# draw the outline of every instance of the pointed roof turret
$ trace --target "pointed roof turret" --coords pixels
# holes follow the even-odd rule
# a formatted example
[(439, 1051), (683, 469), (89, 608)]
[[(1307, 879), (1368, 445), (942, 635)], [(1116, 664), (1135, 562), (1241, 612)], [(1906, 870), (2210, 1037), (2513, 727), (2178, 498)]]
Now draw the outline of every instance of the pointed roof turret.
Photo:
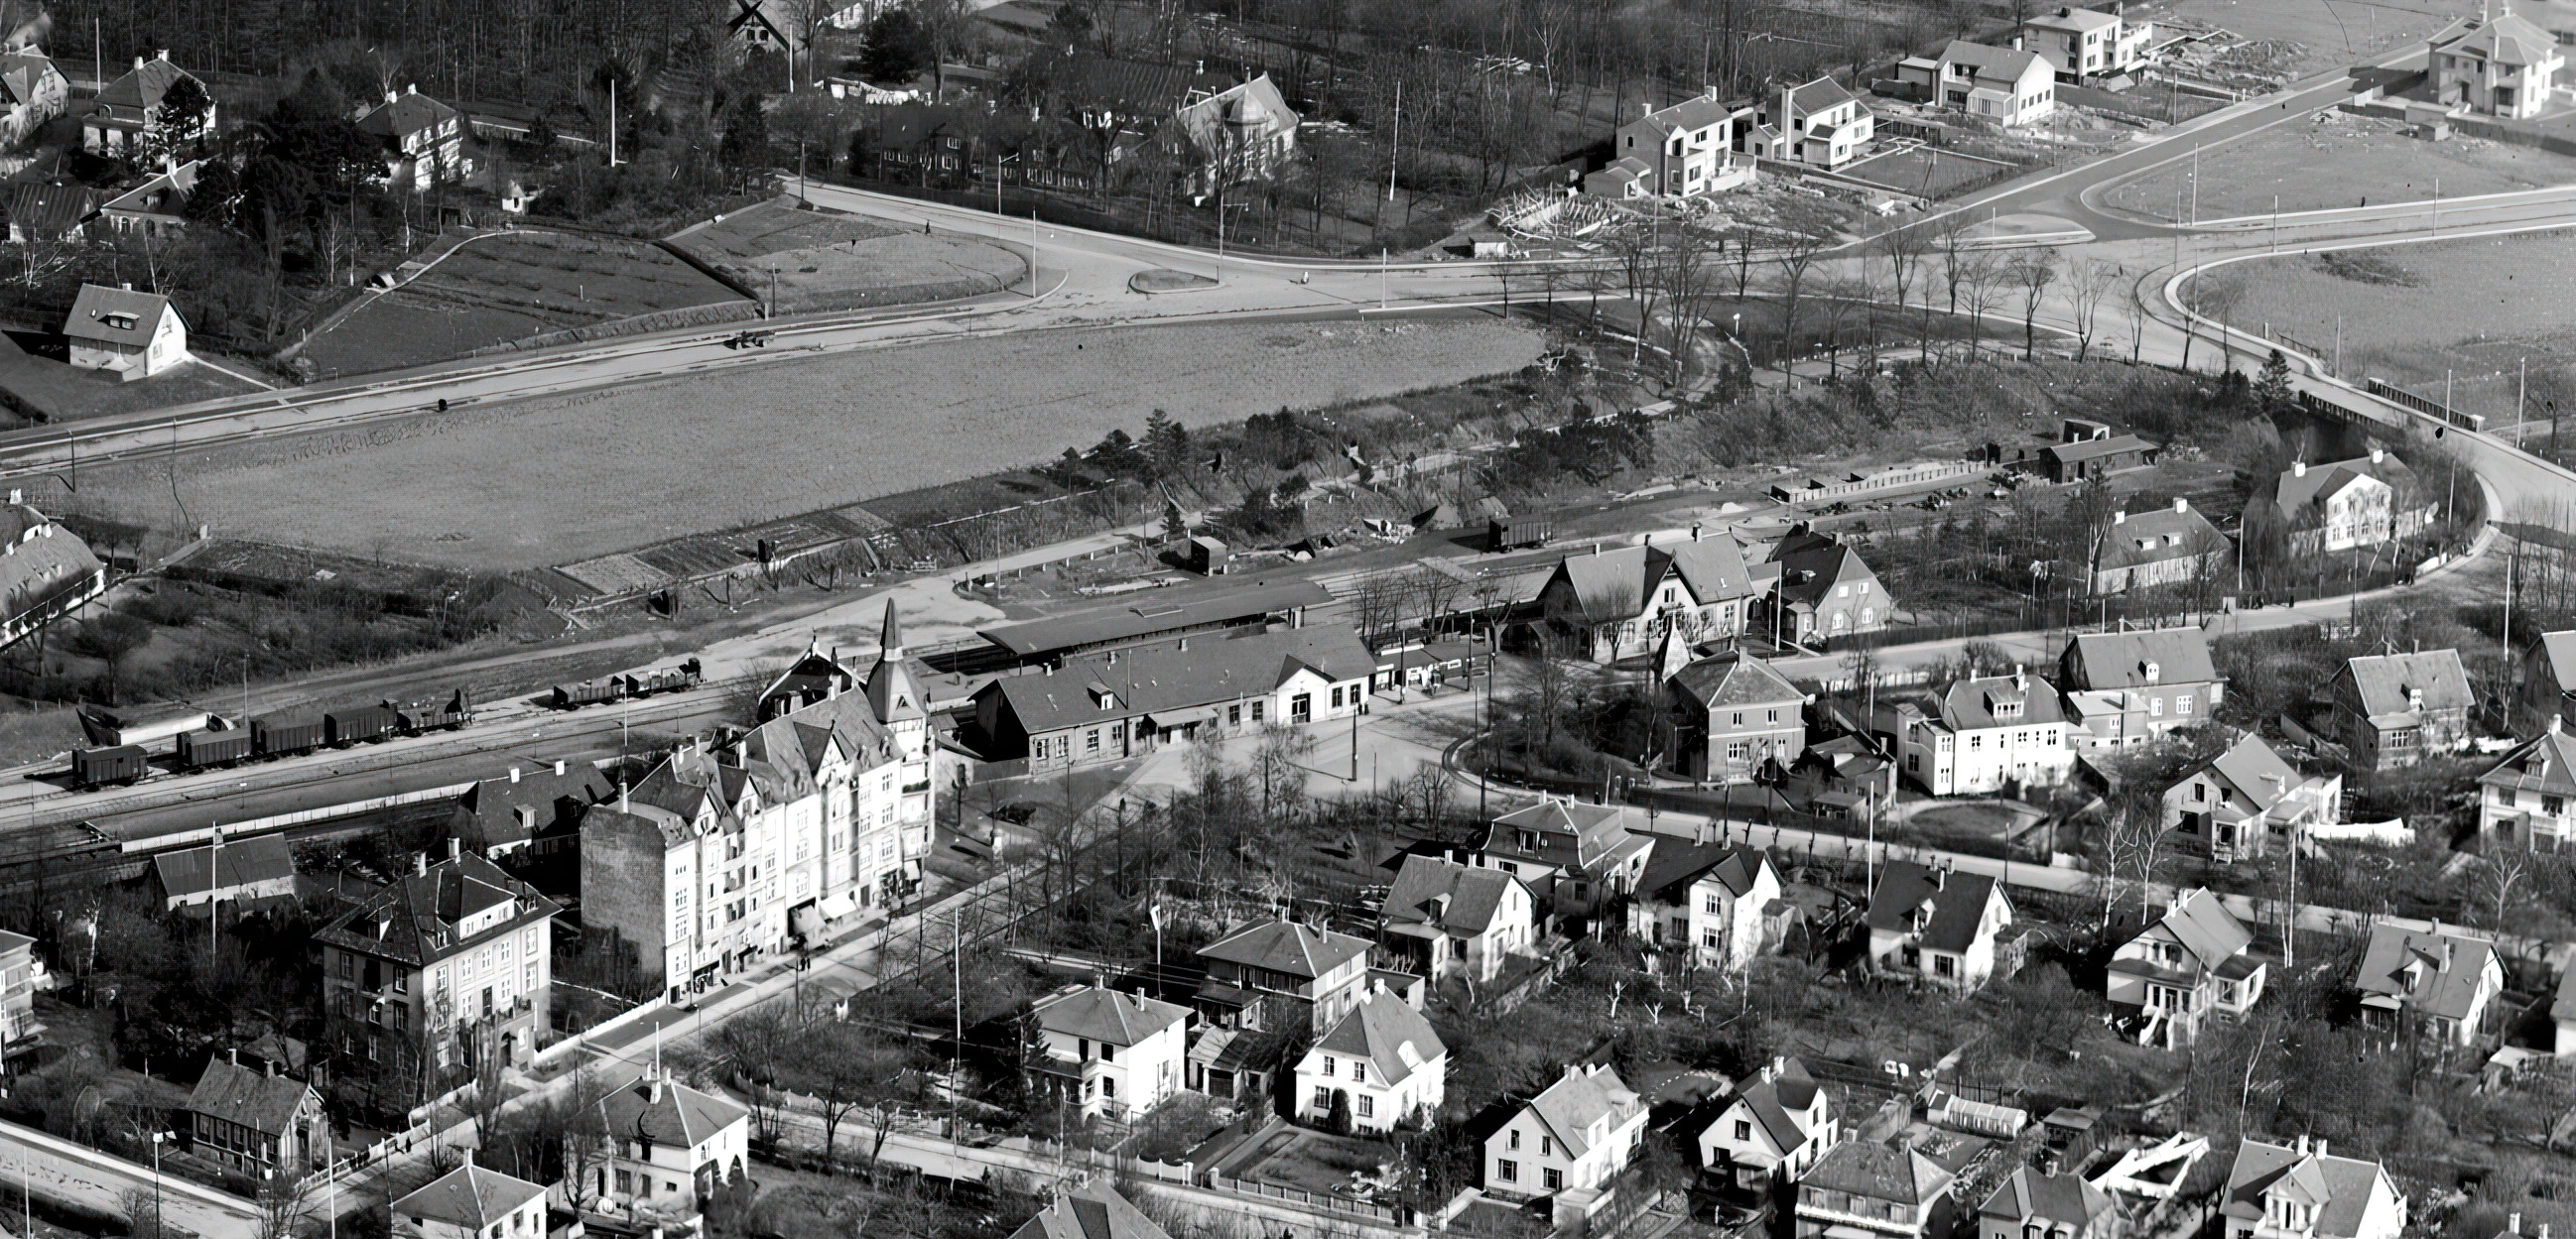
[(878, 661), (870, 673), (866, 688), (870, 705), (878, 720), (885, 724), (927, 718), (919, 688), (907, 667), (896, 604), (890, 596), (887, 602)]

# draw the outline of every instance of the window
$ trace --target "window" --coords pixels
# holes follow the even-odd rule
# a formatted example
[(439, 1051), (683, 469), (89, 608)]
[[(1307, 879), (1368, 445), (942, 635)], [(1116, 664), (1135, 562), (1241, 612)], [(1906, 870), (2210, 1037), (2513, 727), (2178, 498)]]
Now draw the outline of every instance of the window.
[(1101, 743), (1101, 734), (1099, 728), (1094, 728), (1087, 731), (1085, 738), (1085, 747), (1086, 753), (1095, 754), (1099, 752)]
[(1314, 1090), (1313, 1109), (1320, 1111), (1329, 1111), (1331, 1107), (1331, 1089), (1324, 1085), (1317, 1085)]
[(1352, 1064), (1351, 1071), (1351, 1078), (1356, 1082), (1365, 1083), (1367, 1079), (1367, 1067), (1364, 1061), (1355, 1060)]
[(1509, 1149), (1517, 1151), (1522, 1147), (1522, 1132), (1517, 1129), (1511, 1129), (1508, 1134), (1507, 1144)]
[(1499, 1181), (1508, 1183), (1517, 1181), (1518, 1166), (1516, 1161), (1509, 1159), (1497, 1159), (1496, 1166), (1496, 1176)]
[(2543, 813), (2550, 816), (2562, 816), (2565, 811), (2565, 802), (2563, 796), (2553, 795), (2544, 795), (2541, 799), (2541, 805)]
[(1115, 1098), (1117, 1081), (1115, 1077), (1103, 1077), (1100, 1081), (1102, 1098), (1107, 1099)]
[(1732, 725), (1740, 727), (1744, 725), (1746, 720), (1746, 714), (1740, 711), (1732, 712)]
[(1292, 696), (1290, 703), (1290, 722), (1297, 724), (1311, 722), (1312, 711), (1311, 704), (1311, 694), (1300, 693)]
[(631, 1193), (633, 1189), (633, 1175), (627, 1170), (617, 1170), (615, 1174), (616, 1191), (621, 1194)]
[(1734, 1124), (1734, 1139), (1738, 1141), (1750, 1141), (1752, 1134), (1750, 1120), (1737, 1120)]
[(1724, 910), (1722, 897), (1712, 892), (1704, 894), (1703, 905), (1703, 911), (1709, 914), (1722, 914)]
[(1703, 931), (1702, 947), (1714, 949), (1721, 948), (1723, 944), (1721, 933), (1715, 930)]
[(1253, 723), (1257, 724), (1263, 721), (1265, 704), (1263, 700), (1255, 700), (1250, 703), (1250, 716)]
[(1374, 1097), (1366, 1094), (1357, 1097), (1357, 1116), (1364, 1118), (1373, 1117)]
[(1543, 1156), (1553, 1156), (1553, 1141), (1551, 1136), (1541, 1136), (1539, 1152)]
[(1543, 1185), (1547, 1191), (1558, 1191), (1563, 1189), (1563, 1174), (1561, 1170), (1554, 1168), (1546, 1168), (1542, 1170)]
[(1242, 705), (1239, 703), (1228, 706), (1228, 726), (1240, 725), (1242, 719)]
[(1948, 955), (1934, 955), (1934, 970), (1937, 976), (1947, 977), (1956, 976), (1957, 962), (1956, 957)]

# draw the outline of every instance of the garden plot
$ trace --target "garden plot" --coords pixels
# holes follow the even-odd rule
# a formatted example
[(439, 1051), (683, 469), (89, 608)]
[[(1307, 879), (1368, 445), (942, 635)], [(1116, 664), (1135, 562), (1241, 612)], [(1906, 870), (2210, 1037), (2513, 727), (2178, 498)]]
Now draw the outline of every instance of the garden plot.
[[(2465, 136), (2437, 143), (2410, 135), (2400, 121), (2329, 111), (2314, 119), (2293, 120), (2234, 142), (2199, 152), (2197, 214), (2201, 221), (2268, 214), (2277, 205), (2283, 213), (2432, 199), (2437, 181), (2443, 200), (2576, 182), (2576, 157)], [(2193, 216), (2193, 159), (2187, 156), (2110, 190), (2105, 205), (2160, 219)]]
[(671, 238), (672, 242), (747, 287), (767, 293), (773, 286), (780, 313), (792, 313), (945, 300), (997, 291), (1026, 277), (1027, 264), (1021, 255), (978, 240), (901, 229), (865, 217), (798, 209), (782, 198), (734, 213)]

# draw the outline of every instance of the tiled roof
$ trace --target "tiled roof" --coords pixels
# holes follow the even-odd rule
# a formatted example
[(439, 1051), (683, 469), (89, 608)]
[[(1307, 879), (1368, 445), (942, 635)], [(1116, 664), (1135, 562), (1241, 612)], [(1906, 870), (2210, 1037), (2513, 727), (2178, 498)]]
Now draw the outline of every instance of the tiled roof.
[(1222, 76), (1200, 73), (1181, 65), (1077, 55), (1063, 62), (1056, 71), (1054, 85), (1071, 106), (1097, 108), (1138, 116), (1169, 114), (1177, 110), (1194, 90), (1211, 95), (1233, 85)]
[(2061, 664), (2069, 687), (2077, 689), (2141, 688), (2149, 685), (2148, 668), (2153, 666), (2157, 684), (2206, 682), (2218, 679), (2205, 632), (2195, 626), (2123, 632), (2077, 634)]
[(2355, 1239), (2369, 1203), (2385, 1174), (2378, 1163), (2247, 1139), (2242, 1141), (2231, 1169), (2222, 1211), (2231, 1217), (2258, 1218), (2263, 1215), (2266, 1194), (2279, 1191), (2320, 1207), (2313, 1232), (2320, 1239)]
[(1707, 709), (1748, 705), (1802, 705), (1806, 694), (1764, 661), (1733, 652), (1691, 663), (1673, 678), (1674, 686)]
[(1528, 1107), (1566, 1149), (1569, 1157), (1580, 1160), (1592, 1147), (1594, 1124), (1606, 1118), (1606, 1132), (1615, 1133), (1644, 1109), (1643, 1099), (1623, 1083), (1615, 1070), (1603, 1065), (1569, 1066), (1562, 1076), (1528, 1103)]
[(1061, 1190), (1048, 1204), (1013, 1233), (1010, 1239), (1170, 1239), (1167, 1233), (1138, 1210), (1104, 1180)]
[(1829, 77), (1823, 77), (1795, 88), (1790, 91), (1791, 104), (1799, 113), (1810, 114), (1851, 100), (1855, 97), (1839, 83)]
[(2419, 652), (2354, 657), (2348, 661), (2346, 672), (2353, 680), (2364, 714), (2375, 720), (2386, 716), (2405, 715), (2414, 712), (2409, 690), (2421, 690), (2424, 710), (2463, 709), (2475, 703), (2456, 648)]
[(2487, 786), (2562, 795), (2576, 795), (2576, 735), (2554, 728), (2512, 750), (2495, 766), (2481, 776), (2479, 782)]
[(99, 194), (83, 186), (23, 182), (16, 189), (9, 202), (7, 219), (20, 231), (43, 240), (57, 239), (71, 232), (90, 216), (99, 200)]
[(2576, 694), (2576, 630), (2543, 633), (2532, 654), (2541, 665), (2542, 674), (2548, 677), (2544, 686), (2562, 695)]
[[(404, 873), (315, 934), (318, 941), (362, 954), (418, 966), (454, 953), (467, 943), (495, 937), (555, 914), (560, 909), (533, 888), (508, 875), (483, 856), (470, 852), (431, 865), (425, 874)], [(521, 906), (516, 916), (471, 938), (458, 938), (454, 926), (463, 918), (515, 898)], [(380, 921), (386, 927), (382, 935), (375, 931)]]
[(106, 86), (97, 97), (98, 103), (148, 111), (158, 107), (170, 87), (183, 78), (194, 77), (165, 58), (147, 60)]
[(432, 1219), (477, 1231), (499, 1224), (516, 1210), (545, 1194), (543, 1186), (468, 1163), (393, 1203), (389, 1211), (397, 1217)]
[(2454, 1020), (2465, 1019), (2476, 1003), (2486, 965), (2497, 957), (2492, 942), (2452, 930), (2416, 931), (2379, 923), (2372, 928), (2356, 984), (2365, 995), (2391, 999), (2420, 1013)]
[(1849, 1140), (1834, 1147), (1800, 1180), (1801, 1184), (1911, 1206), (1922, 1204), (1946, 1189), (1956, 1176), (1919, 1152), (1865, 1140)]
[(1702, 844), (1685, 849), (1659, 847), (1643, 871), (1637, 888), (1644, 898), (1675, 906), (1687, 902), (1690, 888), (1703, 878), (1715, 877), (1733, 896), (1741, 898), (1752, 891), (1761, 872), (1770, 865), (1767, 853), (1750, 845)]
[(1800, 1060), (1788, 1057), (1766, 1078), (1759, 1073), (1738, 1084), (1739, 1101), (1751, 1112), (1776, 1147), (1786, 1152), (1800, 1148), (1812, 1134), (1805, 1124), (1806, 1114), (1818, 1096), (1819, 1086)]
[[(1961, 39), (1952, 39), (1939, 57), (1943, 62), (1969, 65), (1977, 70), (1976, 77), (1981, 82), (1990, 78), (2001, 79), (2008, 83), (2017, 83), (2031, 67), (2043, 64), (2040, 57), (2026, 50), (1993, 47)], [(2134, 441), (2133, 445), (2117, 450), (2135, 450), (2146, 445), (2134, 436), (2119, 436)], [(2054, 445), (2063, 448), (2071, 448), (2079, 445)]]
[[(103, 566), (81, 539), (32, 507), (24, 504), (0, 506), (0, 537), (13, 549), (0, 556), (0, 617), (16, 617), (71, 581), (95, 578)], [(37, 529), (42, 531), (33, 537), (26, 536)]]
[(2165, 507), (2128, 515), (2104, 529), (2095, 551), (2094, 570), (2116, 569), (2209, 555), (2228, 546), (2225, 535), (2197, 509)]
[(2257, 734), (2250, 732), (2211, 762), (2211, 768), (2229, 784), (2248, 797), (2257, 809), (2269, 811), (2290, 791), (2304, 784), (2305, 779)]
[(2247, 949), (2252, 939), (2250, 932), (2226, 909), (2218, 896), (2205, 888), (2195, 888), (2181, 894), (2158, 923), (2207, 970)]
[(658, 1144), (692, 1147), (707, 1141), (733, 1124), (748, 1121), (749, 1110), (731, 1099), (670, 1081), (663, 1083), (656, 1098), (651, 1077), (640, 1077), (606, 1096), (600, 1103), (611, 1139), (643, 1136)]
[(1032, 1008), (1040, 1027), (1046, 1031), (1121, 1047), (1132, 1047), (1189, 1016), (1189, 1008), (1093, 985), (1038, 1001)]
[(1235, 636), (1209, 633), (1171, 644), (1121, 650), (1114, 659), (1085, 657), (1069, 660), (1060, 670), (1000, 678), (978, 693), (1000, 693), (1024, 731), (1033, 735), (1084, 725), (1203, 707), (1272, 693), (1300, 669), (1310, 669), (1335, 682), (1367, 678), (1375, 672), (1379, 661), (1348, 627), (1321, 626)]
[(2062, 1223), (2074, 1234), (2088, 1233), (2091, 1222), (2113, 1207), (2109, 1196), (2076, 1174), (2043, 1173), (2034, 1167), (2023, 1166), (1989, 1196), (1979, 1210), (1980, 1216), (2018, 1223), (2029, 1219), (2053, 1224)]
[[(1955, 731), (2017, 727), (2065, 721), (2058, 694), (2045, 678), (2026, 674), (2018, 676), (2003, 675), (1962, 679), (1949, 686), (1940, 700), (1940, 720)], [(2022, 704), (2019, 717), (1998, 718), (1996, 708), (2011, 702)]]
[[(1383, 905), (1382, 915), (1391, 923), (1437, 924), (1443, 930), (1474, 936), (1490, 929), (1508, 892), (1520, 879), (1501, 870), (1464, 865), (1436, 857), (1414, 854), (1404, 858)], [(1435, 901), (1444, 896), (1448, 899), (1444, 910)]]
[(1617, 850), (1627, 839), (1625, 807), (1581, 804), (1549, 797), (1542, 802), (1497, 816), (1487, 833), (1487, 849), (1529, 854), (1513, 840), (1506, 844), (1506, 832), (1535, 831), (1540, 835), (1540, 851), (1548, 859), (1572, 868), (1586, 868)]
[(190, 160), (165, 171), (156, 173), (139, 184), (104, 204), (100, 209), (104, 213), (119, 215), (149, 215), (173, 218), (180, 218), (203, 166), (203, 160)]
[[(1367, 995), (1316, 1043), (1316, 1049), (1340, 1056), (1365, 1059), (1374, 1067), (1378, 1081), (1388, 1085), (1401, 1084), (1418, 1068), (1446, 1055), (1446, 1048), (1429, 1022), (1397, 994), (1381, 990)], [(1406, 1058), (1406, 1047), (1410, 1047), (1411, 1059)]]
[(2284, 515), (2295, 515), (2302, 506), (2319, 501), (2355, 481), (2365, 479), (2400, 490), (2412, 488), (2415, 478), (2413, 471), (2394, 455), (2383, 452), (2377, 460), (2366, 456), (2335, 462), (2312, 464), (2282, 472), (2277, 478), (2277, 504)]
[(2433, 44), (2439, 52), (2475, 55), (2499, 64), (2511, 66), (2538, 66), (2558, 55), (2556, 37), (2527, 20), (2508, 11), (2483, 24), (2467, 18), (2434, 37)]
[(1093, 610), (982, 630), (977, 635), (1023, 659), (1060, 651), (1131, 640), (1141, 641), (1182, 629), (1203, 628), (1330, 603), (1333, 595), (1318, 583), (1302, 581), (1228, 589), (1173, 604), (1159, 599), (1110, 610)]
[(360, 129), (373, 135), (397, 138), (458, 118), (458, 111), (430, 96), (418, 94), (416, 86), (402, 93), (391, 95), (357, 122)]
[[(162, 314), (171, 306), (168, 298), (159, 294), (83, 283), (62, 331), (73, 339), (138, 346), (148, 343), (160, 324)], [(21, 186), (21, 201), (29, 190), (60, 187)]]
[(211, 845), (156, 854), (153, 859), (157, 881), (167, 896), (199, 895), (215, 889), (227, 890), (254, 884), (293, 878), (297, 872), (284, 834), (268, 834), (225, 843), (219, 848)]
[[(587, 760), (567, 761), (560, 775), (548, 764), (520, 770), (513, 775), (479, 781), (458, 798), (459, 811), (480, 830), (482, 847), (523, 841), (556, 823), (559, 817), (573, 816), (613, 795), (615, 788), (609, 778)], [(523, 808), (528, 820), (522, 821)]]
[(273, 1137), (287, 1133), (312, 1086), (303, 1081), (242, 1067), (219, 1055), (211, 1060), (192, 1091), (186, 1109), (232, 1122)]
[(1299, 922), (1276, 920), (1255, 924), (1200, 949), (1199, 956), (1309, 979), (1318, 978), (1370, 949), (1367, 939), (1311, 928)]
[(1914, 861), (1890, 860), (1882, 868), (1877, 888), (1873, 891), (1865, 920), (1873, 930), (1903, 932), (1910, 928), (1912, 915), (1928, 901), (1932, 906), (1932, 915), (1920, 938), (1924, 949), (1963, 954), (1972, 944), (1989, 901), (1997, 889), (1993, 876), (1951, 872), (1945, 877), (1929, 867)]

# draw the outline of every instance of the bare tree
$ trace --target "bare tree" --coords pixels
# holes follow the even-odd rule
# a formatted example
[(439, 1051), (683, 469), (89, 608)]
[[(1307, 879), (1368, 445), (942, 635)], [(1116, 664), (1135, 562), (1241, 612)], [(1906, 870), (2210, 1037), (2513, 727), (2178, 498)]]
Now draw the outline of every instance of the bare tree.
[(2078, 361), (2085, 360), (2099, 326), (2102, 303), (2126, 276), (2125, 269), (2117, 263), (2086, 257), (2077, 257), (2069, 263), (2066, 279), (2078, 341)]
[(262, 1183), (255, 1199), (254, 1232), (256, 1239), (301, 1239), (312, 1210), (312, 1176), (281, 1171)]
[(1970, 356), (1972, 361), (1981, 353), (1983, 320), (2001, 300), (2007, 274), (1993, 254), (1983, 251), (1969, 251), (1963, 258), (1960, 294), (1964, 301), (1969, 334)]
[(1917, 226), (1905, 226), (1888, 230), (1872, 240), (1871, 249), (1884, 263), (1888, 271), (1895, 302), (1900, 306), (1904, 304), (1931, 246), (1933, 235), (1931, 230)]
[(2024, 252), (2007, 268), (2007, 278), (2021, 291), (2025, 330), (2025, 362), (2035, 360), (2035, 322), (2037, 312), (2058, 276), (2057, 253), (2053, 247), (2042, 247)]
[(1401, 625), (1406, 597), (1412, 592), (1398, 573), (1393, 570), (1371, 573), (1353, 583), (1352, 606), (1359, 637), (1374, 650), (1383, 645)]
[(1797, 236), (1791, 239), (1774, 258), (1780, 277), (1779, 291), (1781, 320), (1780, 327), (1781, 353), (1779, 364), (1784, 374), (1788, 373), (1796, 352), (1796, 329), (1802, 292), (1822, 248), (1821, 239)]

